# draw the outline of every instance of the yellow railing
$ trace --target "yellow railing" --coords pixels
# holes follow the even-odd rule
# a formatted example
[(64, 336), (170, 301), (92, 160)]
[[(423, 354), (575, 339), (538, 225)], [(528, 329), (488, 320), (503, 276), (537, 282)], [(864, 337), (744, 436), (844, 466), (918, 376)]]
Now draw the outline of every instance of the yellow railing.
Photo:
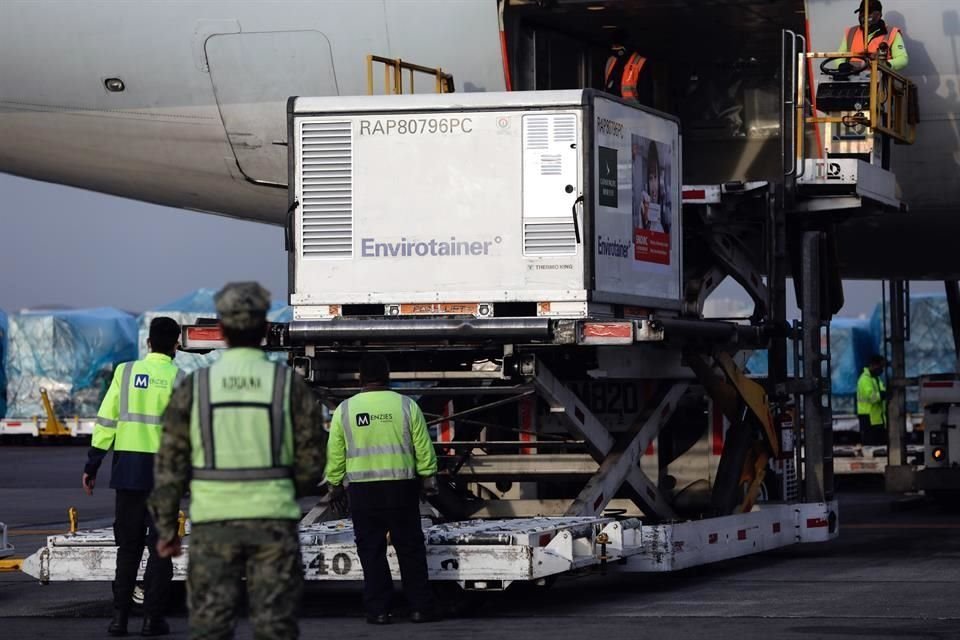
[(913, 144), (916, 139), (916, 129), (918, 121), (918, 96), (916, 84), (889, 67), (874, 54), (863, 54), (857, 55), (846, 52), (825, 53), (821, 52), (812, 52), (807, 54), (808, 60), (825, 59), (848, 59), (863, 60), (869, 63), (870, 102), (868, 110), (854, 115), (832, 116), (815, 116), (805, 118), (805, 123), (817, 125), (827, 123), (833, 123), (851, 126), (863, 125), (904, 144)]
[(425, 74), (433, 78), (435, 93), (450, 93), (454, 91), (453, 76), (439, 68), (431, 68), (407, 62), (400, 59), (394, 59), (371, 55), (367, 55), (367, 86), (369, 95), (374, 95), (374, 63), (384, 64), (384, 94), (403, 94), (405, 88), (403, 71), (409, 71), (409, 77), (408, 93), (415, 93), (415, 73)]

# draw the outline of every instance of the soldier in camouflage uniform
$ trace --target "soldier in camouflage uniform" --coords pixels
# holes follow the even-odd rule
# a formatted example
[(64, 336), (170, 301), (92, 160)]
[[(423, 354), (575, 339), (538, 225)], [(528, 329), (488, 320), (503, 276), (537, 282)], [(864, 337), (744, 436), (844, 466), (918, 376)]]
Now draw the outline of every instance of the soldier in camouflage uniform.
[(314, 489), (323, 475), (326, 443), (320, 407), (308, 384), (289, 368), (269, 362), (259, 347), (265, 333), (269, 294), (258, 283), (238, 283), (226, 285), (214, 299), (229, 348), (210, 368), (197, 371), (175, 390), (164, 416), (163, 438), (155, 469), (155, 487), (149, 502), (159, 531), (158, 552), (162, 555), (180, 554), (177, 517), (180, 500), (189, 485), (191, 496), (190, 558), (187, 578), (191, 637), (198, 639), (232, 638), (245, 576), (254, 636), (265, 639), (298, 637), (296, 613), (303, 585), (298, 530), (300, 511), (294, 497)]

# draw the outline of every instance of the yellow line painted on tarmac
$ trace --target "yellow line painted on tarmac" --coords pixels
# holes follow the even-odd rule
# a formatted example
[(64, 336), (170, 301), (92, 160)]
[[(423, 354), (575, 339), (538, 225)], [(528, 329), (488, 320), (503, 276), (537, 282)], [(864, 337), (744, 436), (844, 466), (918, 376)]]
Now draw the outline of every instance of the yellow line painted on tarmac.
[(852, 524), (841, 524), (841, 528), (850, 529), (904, 529), (909, 530), (914, 529), (918, 530), (927, 529), (960, 529), (960, 523), (929, 523), (925, 524), (921, 523), (874, 523)]
[(7, 558), (9, 559), (0, 560), (0, 572), (11, 572), (20, 571), (24, 558)]

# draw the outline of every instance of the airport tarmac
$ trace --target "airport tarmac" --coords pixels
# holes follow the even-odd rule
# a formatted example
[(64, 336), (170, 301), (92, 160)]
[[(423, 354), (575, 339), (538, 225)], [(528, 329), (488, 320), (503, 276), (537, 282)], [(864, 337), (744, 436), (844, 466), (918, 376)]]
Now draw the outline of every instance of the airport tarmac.
[[(301, 622), (302, 637), (398, 638), (412, 636), (448, 639), (452, 636), (517, 640), (548, 637), (557, 640), (595, 638), (651, 638), (690, 639), (763, 638), (790, 639), (837, 638), (960, 639), (960, 514), (927, 503), (892, 506), (892, 498), (881, 493), (878, 484), (861, 483), (840, 493), (841, 537), (829, 544), (790, 548), (672, 575), (598, 575), (562, 580), (549, 589), (523, 589), (490, 596), (472, 617), (413, 627), (399, 614), (390, 628), (365, 625), (357, 586), (309, 584)], [(43, 544), (46, 533), (65, 530), (68, 506), (80, 509), (81, 526), (107, 526), (113, 518), (113, 495), (105, 468), (93, 497), (84, 496), (79, 484), (86, 448), (73, 446), (0, 446), (0, 520), (7, 523), (19, 556), (31, 553)], [(106, 583), (59, 583), (43, 586), (24, 574), (0, 573), (0, 638), (103, 638), (110, 613), (110, 586)], [(181, 609), (171, 614), (172, 638), (188, 638), (186, 615)], [(236, 637), (252, 638), (248, 624), (243, 621)], [(139, 620), (133, 619), (130, 628), (136, 633)]]

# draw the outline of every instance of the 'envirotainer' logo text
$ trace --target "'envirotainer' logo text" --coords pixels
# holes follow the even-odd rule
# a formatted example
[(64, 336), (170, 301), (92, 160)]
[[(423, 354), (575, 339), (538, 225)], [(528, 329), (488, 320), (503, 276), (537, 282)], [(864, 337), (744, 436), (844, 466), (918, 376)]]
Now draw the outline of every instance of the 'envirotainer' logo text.
[(361, 238), (361, 257), (377, 258), (394, 257), (406, 258), (411, 257), (449, 257), (482, 256), (489, 255), (492, 245), (502, 243), (502, 236), (497, 236), (490, 240), (459, 240), (455, 237), (451, 237), (447, 240), (433, 239), (420, 241), (410, 240), (404, 237), (397, 241), (391, 242), (379, 241), (374, 238)]

